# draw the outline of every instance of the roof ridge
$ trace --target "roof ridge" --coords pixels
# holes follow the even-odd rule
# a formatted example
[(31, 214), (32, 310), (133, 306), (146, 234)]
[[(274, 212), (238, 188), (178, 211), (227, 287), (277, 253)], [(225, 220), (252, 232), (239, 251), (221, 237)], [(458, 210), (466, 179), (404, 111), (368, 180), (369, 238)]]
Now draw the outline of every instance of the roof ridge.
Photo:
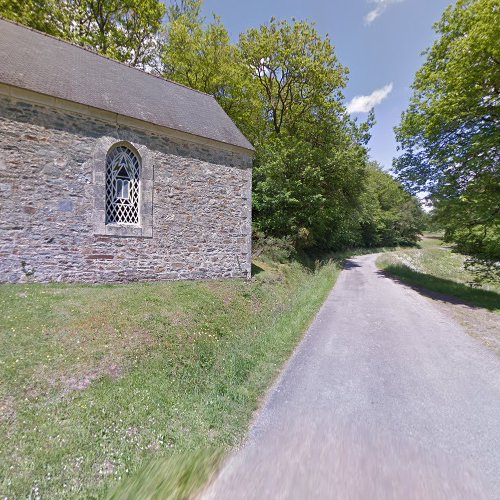
[(6, 18), (0, 15), (0, 20), (17, 26), (60, 42), (82, 50), (130, 69), (138, 71), (143, 74), (187, 89), (212, 98), (215, 99), (213, 95), (199, 90), (169, 79), (148, 72), (139, 68), (117, 60), (97, 52), (88, 47), (79, 45), (75, 43), (38, 30), (15, 21)]

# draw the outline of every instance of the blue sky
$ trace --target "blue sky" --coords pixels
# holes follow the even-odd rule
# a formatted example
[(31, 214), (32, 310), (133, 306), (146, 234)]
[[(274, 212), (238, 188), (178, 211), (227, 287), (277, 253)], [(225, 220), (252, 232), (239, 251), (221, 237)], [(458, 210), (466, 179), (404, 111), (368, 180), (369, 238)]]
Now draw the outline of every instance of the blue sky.
[[(399, 123), (401, 112), (406, 109), (411, 92), (410, 86), (416, 72), (423, 62), (421, 52), (433, 43), (434, 37), (432, 26), (452, 0), (246, 0), (205, 0), (204, 11), (208, 18), (212, 11), (220, 15), (233, 40), (237, 40), (239, 33), (267, 22), (273, 16), (280, 19), (293, 17), (315, 21), (320, 34), (329, 34), (341, 63), (350, 68), (349, 84), (345, 92), (346, 102), (352, 110), (361, 110), (371, 103), (381, 101), (375, 108), (376, 125), (372, 130), (372, 138), (369, 145), (371, 157), (381, 163), (384, 168), (390, 168), (397, 149), (392, 128)], [(367, 117), (366, 113), (361, 112), (351, 115), (363, 120)], [(371, 98), (352, 101), (356, 96), (371, 96)]]

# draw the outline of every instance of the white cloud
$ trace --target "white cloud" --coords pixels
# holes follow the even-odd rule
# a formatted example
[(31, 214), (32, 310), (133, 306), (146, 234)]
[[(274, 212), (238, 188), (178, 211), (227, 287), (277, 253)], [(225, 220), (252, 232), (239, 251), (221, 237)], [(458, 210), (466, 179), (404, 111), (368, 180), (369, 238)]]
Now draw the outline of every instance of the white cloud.
[(368, 25), (375, 21), (389, 6), (389, 5), (401, 2), (405, 0), (370, 0), (375, 6), (364, 18), (366, 24)]
[(369, 112), (372, 108), (381, 103), (391, 92), (393, 88), (393, 82), (381, 88), (376, 90), (369, 95), (365, 96), (357, 96), (353, 98), (347, 107), (347, 113), (365, 113)]

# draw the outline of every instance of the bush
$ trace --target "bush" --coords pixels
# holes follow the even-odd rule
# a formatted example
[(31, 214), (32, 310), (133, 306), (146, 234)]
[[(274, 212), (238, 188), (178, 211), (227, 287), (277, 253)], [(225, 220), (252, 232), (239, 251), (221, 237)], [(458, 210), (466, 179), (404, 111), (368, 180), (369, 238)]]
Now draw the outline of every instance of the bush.
[(281, 263), (289, 262), (296, 254), (296, 251), (292, 239), (289, 237), (280, 238), (268, 236), (256, 231), (253, 235), (253, 257)]

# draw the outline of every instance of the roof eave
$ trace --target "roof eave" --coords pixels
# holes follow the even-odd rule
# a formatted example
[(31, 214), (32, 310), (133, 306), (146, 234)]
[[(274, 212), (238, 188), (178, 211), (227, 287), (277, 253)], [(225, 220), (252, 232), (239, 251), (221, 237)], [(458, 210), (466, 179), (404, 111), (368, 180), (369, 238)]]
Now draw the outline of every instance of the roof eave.
[(89, 105), (61, 98), (51, 95), (45, 94), (32, 90), (0, 82), (0, 95), (2, 95), (34, 104), (61, 110), (75, 112), (84, 116), (88, 116), (99, 119), (111, 124), (116, 124), (122, 126), (126, 126), (145, 131), (154, 132), (169, 137), (182, 139), (214, 148), (220, 148), (230, 152), (243, 153), (254, 157), (255, 149), (251, 143), (247, 141), (249, 146), (244, 146), (214, 139), (172, 128), (152, 122), (141, 120), (137, 118), (115, 112), (93, 107)]

